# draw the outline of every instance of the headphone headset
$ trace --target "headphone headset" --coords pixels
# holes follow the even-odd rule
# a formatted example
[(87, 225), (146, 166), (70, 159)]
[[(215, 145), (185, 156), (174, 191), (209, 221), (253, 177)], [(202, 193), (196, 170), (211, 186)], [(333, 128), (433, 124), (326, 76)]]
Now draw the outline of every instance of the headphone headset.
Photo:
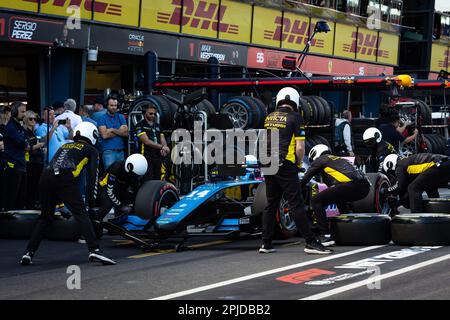
[(13, 118), (17, 118), (18, 114), (18, 110), (23, 104), (21, 102), (15, 101), (17, 102), (13, 102), (11, 106), (11, 117)]
[(133, 169), (134, 167), (132, 163), (128, 163), (127, 166), (128, 172), (133, 172)]

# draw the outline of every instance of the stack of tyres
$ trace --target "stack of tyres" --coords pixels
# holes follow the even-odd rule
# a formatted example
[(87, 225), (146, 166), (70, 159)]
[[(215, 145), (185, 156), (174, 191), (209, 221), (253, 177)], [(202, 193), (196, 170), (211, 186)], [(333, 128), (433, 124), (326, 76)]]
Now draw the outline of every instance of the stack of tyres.
[(395, 244), (409, 246), (413, 245), (422, 246), (429, 246), (450, 245), (450, 214), (446, 213), (426, 213), (404, 214), (396, 215), (392, 220), (392, 239)]
[(336, 242), (337, 245), (381, 245), (389, 243), (391, 240), (391, 219), (388, 215), (366, 214), (349, 214), (332, 217), (330, 219), (330, 225), (331, 233)]
[(427, 150), (429, 153), (440, 154), (446, 154), (448, 148), (447, 144), (447, 140), (443, 136), (436, 134), (424, 134), (424, 142), (425, 142), (427, 146)]
[(331, 109), (329, 103), (323, 98), (319, 96), (304, 96), (300, 98), (300, 106), (299, 111), (303, 118), (306, 126), (323, 125), (330, 125), (331, 119)]

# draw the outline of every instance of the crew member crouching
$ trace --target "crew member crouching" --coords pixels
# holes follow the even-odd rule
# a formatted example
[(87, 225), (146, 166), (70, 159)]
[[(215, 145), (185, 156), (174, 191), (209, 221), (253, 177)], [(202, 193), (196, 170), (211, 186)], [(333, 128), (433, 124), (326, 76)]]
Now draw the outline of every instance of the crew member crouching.
[(430, 198), (439, 198), (438, 188), (447, 184), (450, 179), (450, 162), (448, 156), (433, 154), (421, 153), (399, 160), (399, 155), (393, 154), (386, 157), (383, 163), (383, 168), (386, 173), (395, 172), (396, 182), (392, 187), (388, 188), (387, 193), (399, 194), (402, 204), (407, 207), (409, 205), (412, 213), (419, 213), (423, 212), (423, 201), (422, 194), (425, 190)]
[(327, 145), (320, 144), (313, 147), (309, 154), (310, 167), (305, 174), (301, 182), (303, 188), (316, 174), (321, 174), (325, 183), (329, 187), (312, 198), (311, 203), (321, 235), (320, 240), (325, 247), (334, 244), (334, 240), (331, 237), (325, 209), (329, 204), (336, 204), (341, 214), (348, 213), (347, 203), (360, 200), (367, 196), (370, 190), (370, 184), (365, 174), (357, 170), (348, 160), (332, 155)]
[[(142, 176), (147, 172), (148, 166), (146, 158), (140, 154), (132, 154), (125, 160), (120, 160), (115, 162), (109, 167), (100, 181), (100, 207), (94, 218), (95, 222), (101, 222), (113, 207), (114, 208), (115, 218), (117, 218), (122, 215), (131, 213), (136, 195), (141, 185)], [(96, 232), (99, 237), (101, 229), (100, 230), (97, 228)], [(98, 223), (96, 226), (100, 226)]]

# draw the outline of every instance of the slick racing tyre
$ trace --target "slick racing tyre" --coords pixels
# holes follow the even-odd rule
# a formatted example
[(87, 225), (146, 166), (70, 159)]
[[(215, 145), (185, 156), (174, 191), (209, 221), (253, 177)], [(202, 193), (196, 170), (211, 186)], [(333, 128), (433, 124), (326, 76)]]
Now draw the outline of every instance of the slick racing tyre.
[[(274, 239), (287, 239), (295, 236), (298, 232), (294, 219), (292, 214), (288, 208), (288, 203), (283, 197), (280, 203), (280, 208), (276, 214), (276, 224), (274, 234)], [(266, 194), (266, 185), (263, 181), (258, 187), (255, 194), (253, 206), (252, 210), (252, 214), (261, 216), (261, 222), (262, 220), (262, 215), (266, 206), (268, 205)]]
[(299, 101), (300, 101), (299, 112), (302, 117), (303, 117), (305, 125), (307, 125), (311, 124), (311, 123), (313, 116), (312, 106), (303, 98), (301, 97)]
[(308, 109), (311, 111), (309, 125), (316, 125), (319, 123), (320, 119), (319, 109), (320, 107), (317, 103), (315, 99), (314, 99), (310, 96), (303, 96), (303, 98), (306, 102), (308, 105)]
[(36, 223), (40, 215), (40, 211), (34, 210), (16, 210), (14, 211), (0, 212), (0, 238), (9, 239), (29, 239)]
[(76, 241), (80, 238), (81, 234), (79, 226), (77, 222), (73, 216), (69, 218), (63, 217), (58, 213), (54, 215), (54, 219), (51, 225), (45, 233), (45, 237), (49, 240), (58, 241)]
[(149, 220), (155, 219), (174, 204), (180, 200), (175, 186), (168, 182), (156, 180), (144, 182), (138, 192), (135, 201), (135, 214), (142, 219)]
[(356, 214), (350, 214), (346, 215), (336, 216), (330, 218), (330, 224), (332, 237), (335, 239), (337, 245), (380, 245), (389, 243), (391, 239), (391, 218), (387, 215), (378, 215)]
[(323, 98), (319, 96), (316, 97), (316, 98), (322, 105), (324, 112), (323, 123), (321, 123), (325, 125), (330, 124), (331, 118), (331, 109), (327, 101)]
[(422, 246), (429, 246), (446, 245), (450, 244), (450, 215), (440, 214), (431, 214), (422, 213), (418, 214), (400, 214), (392, 218), (392, 239), (395, 244), (409, 246), (413, 245)]
[(246, 96), (232, 97), (220, 110), (220, 114), (225, 114), (229, 117), (233, 124), (234, 128), (239, 129), (246, 129), (255, 128), (253, 129), (263, 128), (264, 122), (267, 112), (264, 104), (259, 99), (251, 97)]
[(390, 214), (390, 208), (387, 200), (384, 195), (380, 194), (380, 190), (383, 188), (388, 188), (390, 185), (388, 178), (384, 175), (380, 173), (367, 173), (366, 175), (371, 185), (371, 187), (368, 195), (363, 199), (353, 202), (352, 206), (354, 212), (361, 213), (367, 213)]
[(448, 199), (440, 198), (430, 199), (427, 201), (425, 201), (425, 207), (424, 205), (425, 212), (430, 213), (438, 213), (449, 214), (450, 216), (450, 198)]

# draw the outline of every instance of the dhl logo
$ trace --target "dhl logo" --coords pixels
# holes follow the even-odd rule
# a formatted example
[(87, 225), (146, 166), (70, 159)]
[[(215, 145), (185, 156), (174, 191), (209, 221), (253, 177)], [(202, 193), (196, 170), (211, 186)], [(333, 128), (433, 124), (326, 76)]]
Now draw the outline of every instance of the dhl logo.
[(439, 61), (438, 60), (438, 64), (439, 68), (445, 68), (445, 69), (449, 67), (450, 63), (450, 50), (446, 50), (444, 54), (444, 59)]
[(118, 16), (122, 16), (122, 5), (107, 3), (99, 1), (89, 0), (22, 0), (24, 2), (39, 3), (39, 1), (43, 4), (48, 4), (49, 2), (51, 6), (68, 8), (69, 6), (83, 7), (86, 11), (106, 14)]
[[(309, 32), (309, 23), (305, 21), (298, 20), (294, 20), (293, 23), (290, 19), (279, 16), (275, 18), (275, 23), (277, 26), (275, 31), (267, 30), (264, 31), (264, 38), (269, 40), (280, 41), (285, 41), (289, 43), (302, 44), (306, 44), (308, 40)], [(324, 48), (324, 40), (318, 39), (313, 39), (311, 42), (311, 46), (314, 46), (320, 48)]]
[(353, 32), (352, 35), (353, 40), (351, 45), (347, 44), (343, 45), (343, 52), (357, 53), (362, 55), (375, 56), (385, 58), (389, 58), (389, 51), (385, 50), (377, 50), (377, 37), (378, 39), (378, 46), (381, 44), (382, 38), (375, 35), (366, 34), (359, 32), (359, 35), (357, 32)]
[[(157, 17), (157, 22), (162, 23), (176, 25), (189, 26), (193, 28), (199, 28), (205, 30), (211, 29), (214, 31), (218, 31), (231, 34), (239, 34), (239, 26), (237, 25), (223, 23), (219, 23), (223, 18), (227, 10), (227, 6), (215, 4), (216, 3), (208, 3), (205, 1), (200, 1), (197, 8), (193, 0), (172, 0), (172, 5), (175, 7), (172, 13), (158, 12)], [(183, 9), (184, 8), (185, 12), (183, 15)]]

